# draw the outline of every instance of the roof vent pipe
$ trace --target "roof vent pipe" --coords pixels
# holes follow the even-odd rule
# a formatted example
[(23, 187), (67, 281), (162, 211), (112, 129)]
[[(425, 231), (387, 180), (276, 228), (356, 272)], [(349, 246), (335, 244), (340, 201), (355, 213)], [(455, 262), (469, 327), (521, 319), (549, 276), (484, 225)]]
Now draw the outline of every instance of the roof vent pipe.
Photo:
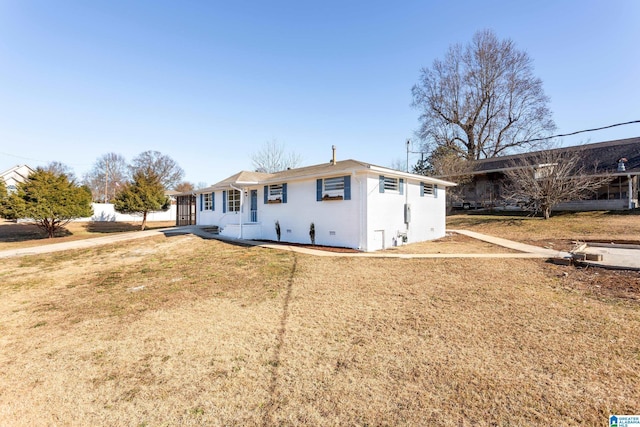
[(332, 165), (336, 165), (336, 146), (334, 145), (332, 145), (332, 159), (331, 163)]

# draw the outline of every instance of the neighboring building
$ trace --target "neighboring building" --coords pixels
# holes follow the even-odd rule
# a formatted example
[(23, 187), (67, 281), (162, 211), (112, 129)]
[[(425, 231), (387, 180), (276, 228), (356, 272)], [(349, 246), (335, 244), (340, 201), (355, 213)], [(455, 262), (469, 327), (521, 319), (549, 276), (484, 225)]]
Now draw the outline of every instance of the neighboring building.
[(315, 244), (358, 249), (364, 251), (373, 251), (403, 244), (440, 238), (445, 235), (446, 188), (455, 184), (443, 180), (407, 173), (352, 160), (337, 161), (333, 160), (329, 163), (293, 169), (271, 174), (243, 171), (207, 188), (178, 196), (178, 210), (177, 225), (195, 224), (217, 228), (221, 235), (234, 238), (277, 241), (276, 223), (280, 225), (280, 241), (295, 243), (311, 243), (310, 228), (314, 224)]
[[(579, 200), (566, 202), (556, 206), (553, 210), (622, 210), (638, 207), (640, 166), (640, 137), (618, 140), (562, 148), (551, 150), (561, 152), (580, 151), (584, 163), (598, 175), (611, 178), (608, 184), (602, 187), (588, 200)], [(463, 185), (459, 189), (460, 199), (452, 202), (454, 208), (474, 209), (479, 208), (510, 208), (505, 191), (506, 178), (505, 171), (513, 167), (514, 162), (534, 158), (538, 152), (484, 159), (474, 162), (471, 182)]]
[(0, 174), (0, 178), (4, 180), (8, 193), (15, 192), (17, 188), (17, 184), (25, 181), (29, 175), (35, 172), (33, 169), (26, 165), (18, 165)]

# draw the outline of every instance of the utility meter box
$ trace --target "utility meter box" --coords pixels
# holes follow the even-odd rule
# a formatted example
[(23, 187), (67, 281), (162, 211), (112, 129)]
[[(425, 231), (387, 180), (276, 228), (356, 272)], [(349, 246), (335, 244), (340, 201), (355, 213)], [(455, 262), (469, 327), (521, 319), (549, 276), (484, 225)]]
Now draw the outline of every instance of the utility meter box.
[(407, 225), (408, 224), (411, 222), (411, 205), (407, 203), (407, 204), (404, 205), (404, 221)]

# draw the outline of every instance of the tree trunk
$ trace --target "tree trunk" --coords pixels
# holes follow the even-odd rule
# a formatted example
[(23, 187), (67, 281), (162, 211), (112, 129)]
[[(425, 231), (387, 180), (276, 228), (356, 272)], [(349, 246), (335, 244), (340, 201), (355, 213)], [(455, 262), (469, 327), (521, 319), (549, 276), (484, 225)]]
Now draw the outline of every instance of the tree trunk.
[(544, 219), (547, 220), (551, 217), (550, 216), (551, 208), (549, 206), (545, 206), (543, 207), (543, 211)]
[(144, 231), (146, 225), (147, 217), (147, 211), (143, 212), (143, 218), (141, 227), (141, 231)]

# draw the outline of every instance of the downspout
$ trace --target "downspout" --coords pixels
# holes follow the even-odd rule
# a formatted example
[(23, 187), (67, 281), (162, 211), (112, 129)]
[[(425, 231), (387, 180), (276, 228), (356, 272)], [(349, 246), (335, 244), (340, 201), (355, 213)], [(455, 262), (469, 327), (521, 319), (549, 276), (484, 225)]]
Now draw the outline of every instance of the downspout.
[(230, 187), (235, 190), (239, 191), (240, 195), (240, 202), (239, 223), (239, 237), (237, 238), (242, 239), (243, 237), (242, 219), (243, 207), (243, 199), (244, 195), (243, 193), (243, 189), (236, 187), (232, 184), (230, 184)]
[(362, 207), (366, 204), (363, 195), (363, 191), (362, 187), (361, 182), (357, 177), (355, 171), (351, 173), (355, 183), (357, 183), (359, 191), (359, 210), (358, 214), (359, 220), (359, 249), (362, 250), (366, 245), (366, 241), (367, 231), (366, 219), (363, 213), (368, 211)]
[[(409, 206), (408, 202), (409, 198), (409, 178), (406, 179), (405, 198), (405, 209), (409, 209), (408, 206)], [(408, 240), (409, 223), (410, 222), (405, 222), (405, 233), (407, 236)], [(410, 218), (406, 218), (407, 221)], [(406, 143), (409, 144), (409, 141)]]

